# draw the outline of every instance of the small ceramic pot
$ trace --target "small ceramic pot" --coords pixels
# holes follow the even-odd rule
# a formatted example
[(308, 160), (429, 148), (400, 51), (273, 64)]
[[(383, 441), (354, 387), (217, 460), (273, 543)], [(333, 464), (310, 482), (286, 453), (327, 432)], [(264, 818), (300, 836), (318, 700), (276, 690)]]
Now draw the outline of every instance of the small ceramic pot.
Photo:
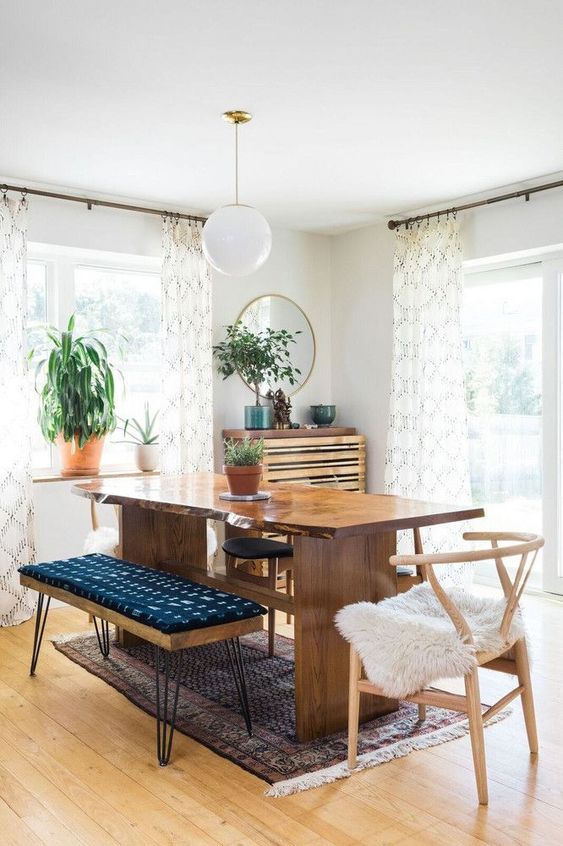
[(98, 475), (100, 469), (101, 457), (105, 438), (93, 436), (86, 442), (82, 448), (79, 447), (79, 436), (75, 435), (74, 441), (65, 441), (61, 432), (55, 440), (59, 448), (61, 463), (61, 476), (66, 477), (93, 476)]
[(320, 426), (328, 426), (332, 424), (336, 416), (336, 405), (327, 405), (319, 404), (319, 405), (310, 405), (312, 419), (314, 423)]
[(230, 493), (239, 496), (251, 496), (257, 494), (263, 470), (263, 464), (245, 466), (231, 465), (223, 465), (223, 472), (226, 477)]
[(271, 405), (258, 406), (252, 405), (250, 406), (245, 406), (244, 415), (245, 429), (249, 430), (262, 429), (271, 429), (273, 424), (273, 411)]
[(135, 462), (139, 470), (145, 472), (149, 472), (153, 471), (157, 468), (159, 460), (159, 448), (158, 444), (155, 443), (151, 444), (137, 444), (135, 447)]

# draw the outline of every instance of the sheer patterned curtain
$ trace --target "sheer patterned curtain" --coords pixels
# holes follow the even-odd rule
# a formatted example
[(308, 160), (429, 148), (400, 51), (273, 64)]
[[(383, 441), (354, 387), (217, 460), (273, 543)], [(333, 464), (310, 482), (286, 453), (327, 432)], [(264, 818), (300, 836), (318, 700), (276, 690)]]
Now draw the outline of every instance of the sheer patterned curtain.
[(178, 219), (165, 218), (163, 222), (162, 243), (163, 248), (161, 321), (163, 364), (163, 407), (161, 413), (161, 427), (160, 448), (161, 472), (167, 474), (180, 474), (197, 471), (209, 471), (213, 469), (212, 351), (211, 279), (208, 266), (201, 248), (202, 228), (200, 223)]
[(25, 334), (27, 305), (26, 274), (26, 254), (27, 208), (24, 200), (17, 202), (4, 195), (0, 201), (0, 395), (2, 402), (0, 417), (0, 626), (18, 625), (33, 614), (32, 594), (19, 586), (18, 567), (34, 561), (32, 481), (31, 476), (31, 386), (27, 377)]
[[(467, 426), (460, 316), (462, 289), (462, 250), (458, 224), (454, 219), (431, 225), (398, 231), (394, 262), (394, 333), (390, 415), (386, 459), (386, 492), (416, 499), (454, 504), (471, 503), (468, 455)], [(423, 531), (423, 545), (426, 552), (460, 547), (462, 525), (458, 523)], [(467, 567), (448, 567), (448, 581), (466, 581)], [(400, 548), (405, 549), (406, 537), (400, 538)]]

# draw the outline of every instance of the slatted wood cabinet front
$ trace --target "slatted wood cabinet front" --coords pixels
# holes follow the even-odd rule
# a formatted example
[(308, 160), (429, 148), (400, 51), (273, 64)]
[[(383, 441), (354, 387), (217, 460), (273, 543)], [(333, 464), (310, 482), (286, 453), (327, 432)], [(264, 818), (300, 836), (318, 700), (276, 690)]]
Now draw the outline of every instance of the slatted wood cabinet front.
[(264, 472), (264, 482), (283, 482), (287, 484), (310, 484), (315, 486), (365, 492), (365, 437), (360, 435), (346, 435), (342, 436), (321, 436), (309, 439), (295, 438), (287, 438), (265, 439)]
[[(264, 469), (263, 478), (265, 482), (282, 482), (286, 484), (308, 484), (316, 486), (361, 492), (365, 492), (366, 466), (366, 436), (355, 434), (337, 434), (319, 428), (314, 434), (310, 431), (297, 435), (290, 430), (275, 431), (269, 438), (269, 431), (264, 433)], [(224, 437), (242, 437), (241, 430), (225, 430)], [(259, 436), (253, 431), (250, 436)]]

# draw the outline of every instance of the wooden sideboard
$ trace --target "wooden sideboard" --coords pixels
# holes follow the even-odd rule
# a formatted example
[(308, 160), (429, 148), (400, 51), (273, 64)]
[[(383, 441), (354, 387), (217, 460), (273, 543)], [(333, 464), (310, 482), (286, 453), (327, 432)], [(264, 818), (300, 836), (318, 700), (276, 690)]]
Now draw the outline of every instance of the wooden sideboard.
[(245, 437), (264, 438), (265, 445), (263, 478), (265, 482), (283, 482), (287, 484), (309, 484), (319, 487), (335, 488), (365, 493), (366, 467), (366, 436), (356, 434), (355, 428), (333, 427), (322, 427), (315, 429), (260, 430), (228, 429), (223, 431), (223, 438), (241, 439)]

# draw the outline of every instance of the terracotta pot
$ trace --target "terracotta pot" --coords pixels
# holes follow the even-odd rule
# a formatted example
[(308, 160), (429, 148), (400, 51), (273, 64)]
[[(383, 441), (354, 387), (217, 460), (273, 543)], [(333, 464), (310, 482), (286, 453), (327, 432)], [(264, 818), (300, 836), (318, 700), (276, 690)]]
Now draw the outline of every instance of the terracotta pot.
[(159, 460), (159, 448), (158, 444), (155, 443), (151, 444), (137, 444), (135, 448), (135, 461), (137, 466), (140, 471), (147, 472), (153, 471), (157, 468)]
[(99, 475), (101, 458), (105, 437), (100, 438), (93, 436), (85, 443), (82, 449), (79, 448), (79, 438), (75, 435), (74, 444), (70, 441), (65, 441), (61, 433), (55, 440), (59, 448), (61, 463), (61, 475), (65, 477), (88, 476)]
[(263, 469), (262, 464), (245, 466), (223, 465), (223, 472), (226, 477), (230, 493), (234, 495), (243, 496), (255, 495), (258, 491)]

